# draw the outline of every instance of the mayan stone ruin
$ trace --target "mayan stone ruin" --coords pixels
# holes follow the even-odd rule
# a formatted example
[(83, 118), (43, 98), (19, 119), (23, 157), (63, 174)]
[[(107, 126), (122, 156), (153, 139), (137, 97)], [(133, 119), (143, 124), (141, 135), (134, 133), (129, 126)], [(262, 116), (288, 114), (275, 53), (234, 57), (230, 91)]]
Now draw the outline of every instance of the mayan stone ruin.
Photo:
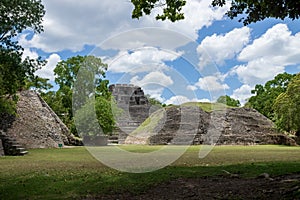
[[(17, 105), (17, 116), (3, 115), (1, 116), (0, 131), (0, 138), (2, 141), (4, 150), (9, 149), (13, 150), (14, 147), (19, 148), (21, 145), (21, 151), (24, 148), (46, 148), (57, 147), (60, 145), (72, 145), (76, 144), (76, 140), (65, 125), (40, 96), (37, 92), (33, 91), (22, 91), (17, 94), (19, 98)], [(7, 152), (10, 154), (14, 154), (13, 152), (11, 153)]]
[(147, 127), (143, 128), (139, 127), (150, 115), (151, 106), (146, 98), (142, 89), (138, 86), (123, 84), (110, 85), (110, 89), (117, 103), (118, 107), (123, 109), (124, 113), (118, 117), (116, 134), (119, 135), (119, 144), (146, 144), (159, 145), (172, 144), (176, 145), (181, 144), (192, 144), (196, 145), (201, 144), (236, 145), (274, 144), (279, 144), (296, 145), (295, 141), (283, 134), (279, 134), (275, 129), (274, 123), (255, 110), (246, 108), (227, 108), (223, 110), (218, 110), (211, 112), (204, 112), (200, 107), (186, 106), (173, 106), (165, 108), (161, 108), (161, 112), (160, 116), (149, 118), (154, 124), (150, 122), (152, 128)]
[(199, 108), (191, 106), (173, 106), (164, 109), (163, 114), (156, 119), (157, 116), (152, 117), (158, 122), (150, 129), (145, 128), (135, 132), (128, 137), (125, 142), (127, 144), (142, 144), (163, 145), (167, 144), (180, 145), (186, 145), (191, 144), (195, 145), (204, 144), (229, 145), (245, 145), (268, 144), (297, 145), (294, 140), (283, 134), (278, 133), (274, 128), (274, 124), (268, 119), (255, 110), (247, 108), (228, 108), (225, 110), (218, 110), (211, 112), (206, 112)]
[(147, 98), (145, 96), (144, 92), (140, 87), (129, 84), (115, 84), (109, 86), (109, 89), (116, 101), (118, 107), (123, 110), (121, 116), (116, 116), (117, 126), (118, 127), (115, 132), (116, 135), (118, 135), (118, 143), (123, 144), (128, 135), (136, 129), (143, 122), (149, 117), (149, 113), (150, 105)]

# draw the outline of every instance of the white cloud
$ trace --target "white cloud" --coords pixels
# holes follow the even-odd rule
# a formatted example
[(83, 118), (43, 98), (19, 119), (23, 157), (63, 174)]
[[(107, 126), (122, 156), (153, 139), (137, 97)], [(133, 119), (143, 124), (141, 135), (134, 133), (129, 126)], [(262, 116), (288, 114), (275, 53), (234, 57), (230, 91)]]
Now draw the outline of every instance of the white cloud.
[(275, 66), (272, 62), (272, 60), (261, 59), (257, 59), (257, 60), (250, 61), (248, 64), (244, 65), (240, 65), (233, 68), (232, 72), (237, 74), (239, 79), (242, 83), (247, 84), (251, 86), (255, 86), (257, 84), (263, 84), (267, 81), (273, 79), (277, 74), (285, 72), (284, 71), (284, 66)]
[(163, 102), (168, 105), (171, 104), (176, 105), (180, 105), (184, 103), (191, 102), (212, 102), (208, 99), (199, 99), (193, 98), (191, 99), (185, 96), (180, 95), (176, 95), (165, 101)]
[[(267, 30), (261, 37), (257, 39), (250, 45), (243, 49), (238, 58), (242, 61), (248, 61), (260, 58), (268, 58), (275, 57), (278, 58), (272, 62), (285, 63), (289, 59), (289, 55), (299, 54), (300, 50), (299, 50), (300, 40), (299, 42), (300, 35), (292, 36), (286, 24), (278, 24)], [(300, 58), (297, 59), (300, 61)]]
[(194, 91), (198, 89), (195, 85), (188, 85), (187, 87), (187, 91), (188, 90)]
[(43, 78), (49, 79), (50, 81), (54, 81), (54, 70), (58, 62), (62, 61), (61, 60), (60, 56), (56, 54), (51, 54), (48, 59), (45, 60), (47, 60), (47, 64), (41, 69), (36, 71), (35, 74), (40, 77)]
[(170, 105), (168, 104), (180, 105), (184, 103), (191, 102), (199, 101), (196, 99), (190, 99), (184, 96), (178, 95), (176, 96), (174, 96), (164, 102), (165, 104)]
[(206, 103), (204, 102), (210, 103), (212, 101), (210, 100), (205, 98), (203, 99), (199, 99), (198, 102), (203, 102)]
[[(67, 49), (78, 51), (82, 49), (85, 44), (96, 45), (111, 37), (136, 28), (153, 27), (171, 30), (187, 36), (194, 40), (198, 37), (197, 31), (203, 27), (211, 25), (213, 21), (222, 19), (228, 7), (216, 8), (211, 7), (211, 1), (201, 0), (189, 0), (183, 10), (185, 14), (185, 20), (174, 23), (166, 21), (163, 22), (155, 20), (155, 12), (148, 16), (143, 17), (139, 20), (132, 20), (131, 15), (133, 7), (129, 1), (117, 0), (112, 1), (110, 0), (93, 0), (77, 1), (74, 4), (74, 0), (53, 0), (49, 1), (43, 0), (45, 6), (46, 12), (43, 23), (45, 32), (39, 35), (35, 35), (28, 41), (23, 41), (23, 46), (39, 48), (47, 52), (55, 52)], [(164, 41), (160, 36), (159, 38), (151, 37), (151, 34), (146, 34), (137, 39), (134, 35), (129, 38), (129, 42), (139, 42), (138, 39), (145, 38), (152, 40), (159, 40), (159, 42), (164, 44), (169, 43), (173, 45), (177, 43), (180, 46), (184, 45), (181, 40), (174, 41), (171, 36)], [(128, 40), (123, 40), (123, 46), (128, 45)]]
[(32, 51), (28, 48), (25, 48), (23, 52), (22, 58), (23, 60), (27, 57), (29, 57), (31, 59), (36, 59), (40, 56), (34, 51)]
[(152, 72), (148, 74), (144, 77), (141, 79), (137, 76), (136, 76), (132, 78), (130, 83), (133, 84), (138, 85), (144, 88), (148, 85), (149, 88), (149, 85), (153, 85), (163, 87), (167, 87), (173, 84), (174, 83), (171, 77), (166, 75), (162, 72), (158, 72), (158, 71), (156, 72)]
[(238, 75), (239, 80), (243, 83), (251, 86), (252, 87), (257, 84), (263, 84), (267, 81), (275, 77), (276, 75), (285, 71), (285, 67), (290, 65), (294, 65), (300, 62), (300, 33), (293, 35), (289, 30), (286, 24), (278, 24), (267, 30), (265, 34), (253, 41), (254, 42), (243, 49), (238, 57), (239, 60), (248, 63), (241, 65), (237, 66), (233, 68), (232, 72)]
[(223, 75), (217, 74), (216, 75), (208, 76), (199, 79), (199, 81), (194, 85), (197, 87), (202, 90), (207, 91), (220, 91), (229, 89), (229, 86), (227, 84), (223, 83), (225, 77)]
[(109, 58), (103, 62), (108, 63), (108, 71), (116, 73), (126, 73), (135, 74), (143, 72), (159, 71), (164, 70), (168, 70), (168, 66), (165, 65), (164, 61), (174, 61), (182, 55), (182, 52), (177, 52), (179, 53), (167, 51), (156, 48), (144, 47), (146, 48), (138, 49), (132, 52), (125, 51), (119, 52), (119, 54), (113, 58)]
[(248, 85), (242, 85), (241, 87), (233, 91), (233, 94), (231, 96), (232, 98), (237, 99), (240, 101), (241, 105), (244, 105), (251, 96), (252, 96), (251, 91), (253, 88)]
[(197, 51), (199, 55), (199, 67), (202, 69), (210, 63), (214, 62), (219, 65), (223, 65), (225, 60), (234, 58), (243, 48), (249, 42), (250, 38), (250, 30), (247, 26), (242, 28), (237, 28), (228, 33), (224, 35), (217, 35), (215, 34), (211, 36), (206, 37), (197, 48)]

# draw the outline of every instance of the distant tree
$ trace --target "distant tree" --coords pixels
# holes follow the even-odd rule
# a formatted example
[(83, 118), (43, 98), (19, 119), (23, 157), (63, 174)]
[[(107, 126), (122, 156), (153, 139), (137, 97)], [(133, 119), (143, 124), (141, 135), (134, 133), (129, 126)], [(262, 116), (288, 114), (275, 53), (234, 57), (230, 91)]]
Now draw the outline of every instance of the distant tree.
[(217, 99), (217, 103), (222, 103), (228, 106), (235, 107), (239, 107), (240, 105), (240, 104), (239, 100), (237, 100), (228, 96), (229, 95), (224, 95), (226, 96), (221, 96)]
[(155, 98), (151, 97), (151, 95), (147, 94), (145, 95), (150, 104), (153, 105), (157, 106), (164, 107), (167, 105), (160, 102), (160, 101)]
[(279, 129), (289, 132), (295, 132), (297, 136), (300, 136), (300, 74), (297, 74), (292, 80), (289, 84), (286, 91), (278, 96), (276, 99), (273, 108), (274, 106), (276, 124)]
[[(300, 14), (300, 0), (283, 0), (271, 1), (263, 0), (259, 1), (249, 0), (232, 0), (230, 8), (226, 15), (232, 19), (236, 17), (241, 14), (246, 17), (241, 17), (239, 21), (243, 21), (244, 25), (247, 25), (254, 22), (261, 21), (267, 18), (276, 18), (283, 19), (287, 17), (294, 20), (299, 18)], [(148, 15), (152, 12), (154, 8), (162, 8), (162, 14), (158, 14), (156, 17), (157, 20), (165, 20), (167, 19), (173, 22), (184, 19), (184, 13), (182, 13), (182, 9), (186, 4), (186, 0), (131, 0), (132, 4), (134, 5), (134, 9), (132, 13), (132, 18), (141, 18), (144, 14)], [(211, 4), (215, 7), (221, 7), (225, 5), (227, 1), (225, 0), (213, 0)], [(201, 15), (201, 13), (198, 14)]]
[(45, 13), (44, 6), (42, 5), (40, 0), (1, 0), (0, 5), (0, 99), (2, 106), (0, 106), (0, 112), (12, 111), (17, 98), (13, 97), (14, 101), (10, 101), (9, 95), (14, 95), (19, 89), (25, 88), (26, 80), (35, 78), (34, 73), (38, 68), (44, 65), (44, 62), (39, 58), (35, 60), (27, 57), (25, 60), (22, 59), (23, 49), (18, 43), (16, 39), (17, 35), (25, 30), (30, 28), (37, 33), (43, 32), (42, 19)]
[(273, 106), (276, 99), (280, 94), (285, 92), (287, 88), (289, 83), (295, 75), (292, 75), (287, 73), (283, 73), (278, 75), (277, 75), (274, 79), (267, 82), (264, 86), (262, 85), (256, 85), (254, 90), (251, 91), (254, 96), (250, 97), (248, 101), (247, 106), (251, 107), (255, 109), (270, 119), (274, 121), (274, 110)]
[[(92, 121), (91, 121), (94, 115), (90, 111), (95, 111), (97, 116), (97, 120), (101, 127), (104, 133), (111, 133), (115, 125), (115, 123), (111, 106), (111, 94), (108, 89), (109, 81), (104, 79), (107, 68), (107, 65), (103, 63), (101, 59), (93, 56), (75, 56), (77, 57), (72, 57), (64, 61), (59, 62), (54, 70), (56, 76), (55, 81), (59, 86), (59, 89), (55, 92), (48, 92), (43, 96), (52, 109), (55, 111), (62, 120), (69, 128), (73, 134), (78, 135), (75, 125), (73, 111), (74, 109), (78, 115), (76, 119), (85, 126), (93, 125)], [(95, 98), (95, 105), (93, 104), (91, 98)], [(78, 98), (74, 99), (72, 98), (75, 93)], [(90, 127), (92, 131), (95, 128)]]

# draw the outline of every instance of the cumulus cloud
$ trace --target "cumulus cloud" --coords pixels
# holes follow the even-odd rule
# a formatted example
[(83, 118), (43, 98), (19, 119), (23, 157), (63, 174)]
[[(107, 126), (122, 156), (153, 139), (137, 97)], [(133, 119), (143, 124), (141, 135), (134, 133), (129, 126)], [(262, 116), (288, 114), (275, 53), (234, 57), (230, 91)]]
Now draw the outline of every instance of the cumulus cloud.
[(245, 84), (249, 85), (252, 87), (257, 84), (263, 84), (267, 81), (275, 77), (276, 75), (285, 71), (285, 67), (290, 65), (294, 65), (300, 62), (300, 33), (293, 35), (286, 24), (278, 24), (267, 30), (265, 34), (253, 41), (254, 42), (243, 49), (238, 57), (239, 61), (246, 62), (246, 64), (240, 65), (233, 68), (232, 72), (238, 75), (240, 81)]
[(194, 91), (198, 89), (195, 85), (188, 85), (186, 89), (189, 90)]
[(131, 84), (139, 85), (140, 86), (145, 87), (148, 85), (155, 85), (163, 87), (167, 87), (173, 84), (174, 83), (171, 77), (169, 76), (168, 76), (162, 72), (158, 72), (158, 71), (156, 72), (152, 72), (148, 74), (144, 77), (141, 79), (137, 76), (133, 77), (131, 80)]
[(29, 49), (30, 48), (25, 48), (23, 52), (22, 58), (23, 60), (28, 57), (31, 59), (37, 59), (39, 56), (36, 52)]
[(172, 52), (163, 50), (156, 48), (144, 47), (146, 48), (137, 49), (134, 51), (125, 51), (119, 52), (117, 56), (104, 60), (105, 63), (108, 63), (108, 71), (116, 73), (126, 73), (135, 74), (143, 72), (159, 71), (164, 70), (168, 70), (168, 66), (165, 65), (164, 61), (174, 61), (182, 55), (182, 52)]
[(214, 92), (215, 91), (220, 91), (229, 89), (229, 87), (227, 84), (223, 83), (225, 78), (225, 76), (220, 74), (214, 74), (216, 75), (206, 76), (204, 77), (199, 79), (197, 83), (193, 86), (195, 86), (200, 89), (206, 91)]
[(272, 61), (272, 60), (261, 59), (257, 59), (247, 63), (246, 65), (240, 65), (233, 68), (232, 71), (237, 74), (239, 79), (242, 83), (247, 84), (253, 87), (257, 84), (263, 84), (267, 81), (273, 79), (277, 74), (282, 73), (283, 73), (285, 68), (281, 65), (277, 65), (277, 67)]
[(179, 95), (175, 95), (177, 96), (173, 96), (169, 99), (163, 102), (167, 105), (171, 104), (176, 105), (180, 105), (184, 103), (191, 102), (211, 102), (211, 100), (207, 99), (201, 99), (193, 98), (191, 99), (185, 96)]
[(61, 60), (60, 56), (57, 54), (51, 54), (47, 60), (47, 64), (41, 69), (36, 71), (35, 74), (40, 77), (43, 78), (49, 79), (50, 81), (54, 81), (55, 76), (54, 75), (54, 70), (58, 62), (62, 61)]
[(214, 62), (219, 65), (223, 65), (225, 60), (234, 58), (243, 48), (247, 44), (249, 43), (250, 37), (250, 30), (247, 26), (242, 28), (237, 28), (229, 32), (224, 35), (220, 35), (214, 34), (205, 38), (198, 47), (197, 51), (199, 55), (199, 66), (201, 69), (210, 63)]
[[(191, 38), (194, 40), (198, 37), (197, 31), (203, 27), (211, 25), (213, 21), (222, 19), (228, 7), (217, 8), (211, 8), (211, 1), (197, 0), (189, 0), (184, 8), (185, 20), (174, 23), (157, 21), (155, 19), (155, 11), (149, 16), (142, 17), (140, 20), (132, 20), (131, 15), (133, 7), (129, 1), (117, 0), (102, 0), (101, 2), (97, 0), (91, 0), (79, 1), (75, 3), (71, 0), (53, 0), (49, 1), (43, 0), (45, 6), (46, 12), (43, 23), (45, 32), (39, 35), (35, 35), (29, 40), (24, 42), (30, 47), (34, 47), (39, 48), (47, 52), (55, 52), (67, 49), (77, 52), (82, 49), (85, 44), (97, 45), (111, 37), (119, 34), (123, 32), (138, 28), (153, 27), (172, 30)], [(164, 40), (156, 39), (163, 43), (174, 43), (170, 35), (168, 40)], [(148, 38), (152, 34), (146, 34), (141, 37)], [(181, 41), (175, 41), (179, 46), (183, 45)], [(130, 42), (137, 38), (132, 36)], [(123, 44), (126, 44), (127, 40), (123, 40)]]
[(199, 100), (195, 99), (190, 99), (185, 96), (177, 95), (179, 96), (174, 96), (164, 102), (165, 104), (170, 105), (168, 104), (180, 105), (184, 103), (191, 102), (196, 102)]
[(251, 86), (247, 85), (242, 85), (241, 87), (236, 89), (237, 90), (234, 90), (232, 95), (231, 96), (232, 98), (237, 99), (240, 101), (241, 105), (244, 105), (251, 96), (252, 96), (251, 91), (253, 88)]

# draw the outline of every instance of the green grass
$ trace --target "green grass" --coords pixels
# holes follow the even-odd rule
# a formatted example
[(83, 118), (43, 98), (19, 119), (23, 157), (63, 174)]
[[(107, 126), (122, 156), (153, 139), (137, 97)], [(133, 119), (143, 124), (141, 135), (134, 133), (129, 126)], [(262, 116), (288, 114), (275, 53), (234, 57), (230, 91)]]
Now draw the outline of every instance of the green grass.
[[(193, 177), (212, 176), (224, 174), (223, 170), (239, 174), (243, 177), (254, 177), (264, 172), (274, 175), (278, 175), (290, 173), (300, 172), (300, 147), (274, 146), (216, 146), (208, 156), (203, 159), (198, 158), (199, 150), (202, 146), (192, 146), (188, 150), (182, 157), (171, 165), (165, 168), (151, 173), (133, 174), (121, 172), (108, 168), (93, 158), (84, 147), (79, 147), (67, 149), (38, 149), (30, 150), (29, 154), (23, 157), (0, 157), (0, 199), (68, 199), (79, 198), (104, 194), (129, 191), (133, 193), (138, 193), (156, 184), (176, 178), (181, 177)], [(135, 152), (148, 152), (158, 150), (162, 146), (122, 146), (123, 149)]]
[(184, 106), (197, 106), (201, 108), (203, 110), (207, 112), (210, 112), (218, 110), (226, 110), (224, 109), (229, 108), (231, 107), (224, 104), (220, 103), (201, 102), (188, 102), (181, 105)]

